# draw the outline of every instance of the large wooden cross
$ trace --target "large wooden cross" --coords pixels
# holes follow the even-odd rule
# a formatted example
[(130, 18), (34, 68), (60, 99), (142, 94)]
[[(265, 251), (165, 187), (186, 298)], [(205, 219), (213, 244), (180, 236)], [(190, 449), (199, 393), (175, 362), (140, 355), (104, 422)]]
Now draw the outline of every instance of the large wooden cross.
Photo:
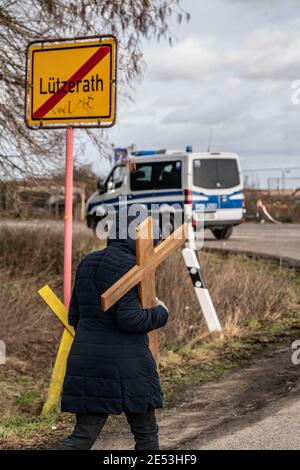
[[(149, 217), (136, 227), (136, 265), (105, 292), (101, 296), (101, 302), (102, 310), (106, 311), (119, 300), (132, 288), (136, 285), (138, 286), (140, 300), (143, 308), (149, 308), (155, 306), (155, 270), (168, 256), (184, 243), (187, 238), (187, 228), (186, 224), (182, 225), (172, 233), (169, 237), (154, 248), (153, 239), (153, 222), (152, 217)], [(72, 344), (75, 332), (73, 328), (68, 323), (68, 313), (66, 308), (47, 285), (39, 290), (39, 294), (44, 300), (63, 324), (65, 328), (59, 348), (53, 369), (47, 399), (43, 408), (43, 413), (47, 413), (58, 405), (61, 393), (66, 367), (67, 358)], [(153, 355), (157, 361), (158, 358), (158, 345), (157, 332), (154, 331), (149, 334), (149, 345)]]
[[(155, 306), (155, 270), (168, 256), (184, 243), (187, 238), (187, 228), (186, 224), (182, 225), (156, 247), (154, 249), (153, 236), (153, 220), (151, 216), (141, 222), (136, 228), (136, 265), (105, 292), (101, 296), (101, 306), (103, 311), (106, 311), (125, 295), (129, 290), (138, 284), (139, 297), (143, 308), (150, 308)], [(149, 333), (149, 346), (155, 359), (158, 360), (158, 345), (157, 332), (155, 331)]]

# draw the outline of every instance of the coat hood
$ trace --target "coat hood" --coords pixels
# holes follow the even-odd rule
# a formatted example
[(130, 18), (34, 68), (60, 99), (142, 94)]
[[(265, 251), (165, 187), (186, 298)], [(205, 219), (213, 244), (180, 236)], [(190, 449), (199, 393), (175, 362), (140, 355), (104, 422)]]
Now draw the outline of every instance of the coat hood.
[[(112, 244), (112, 243), (120, 245), (120, 249), (123, 245), (123, 247), (129, 249), (136, 256), (136, 248), (135, 229), (144, 219), (141, 220), (138, 216), (129, 216), (123, 217), (119, 213), (112, 225), (110, 230), (109, 235), (107, 242), (108, 245)], [(157, 235), (154, 239), (154, 246), (158, 245), (159, 239), (159, 229), (157, 224), (154, 229), (154, 236)]]

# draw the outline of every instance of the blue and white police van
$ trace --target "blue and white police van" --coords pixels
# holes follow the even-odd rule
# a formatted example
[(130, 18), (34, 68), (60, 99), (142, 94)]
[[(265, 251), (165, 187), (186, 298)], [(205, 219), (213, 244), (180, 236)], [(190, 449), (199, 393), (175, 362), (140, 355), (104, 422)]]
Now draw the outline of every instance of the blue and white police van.
[[(164, 211), (168, 210), (172, 211), (173, 206), (185, 213), (194, 227), (202, 221), (205, 228), (209, 228), (217, 239), (229, 239), (234, 226), (240, 224), (243, 220), (245, 210), (244, 205), (243, 185), (240, 164), (238, 155), (234, 153), (216, 152), (193, 152), (191, 148), (187, 146), (187, 151), (147, 150), (133, 152), (129, 159), (130, 163), (122, 161), (116, 163), (104, 183), (98, 181), (98, 190), (87, 200), (86, 215), (88, 227), (95, 229), (98, 222), (104, 217), (106, 205), (114, 206), (117, 210), (121, 198), (125, 199), (127, 205), (140, 204), (149, 208), (154, 204)], [(173, 224), (171, 215), (169, 224)]]

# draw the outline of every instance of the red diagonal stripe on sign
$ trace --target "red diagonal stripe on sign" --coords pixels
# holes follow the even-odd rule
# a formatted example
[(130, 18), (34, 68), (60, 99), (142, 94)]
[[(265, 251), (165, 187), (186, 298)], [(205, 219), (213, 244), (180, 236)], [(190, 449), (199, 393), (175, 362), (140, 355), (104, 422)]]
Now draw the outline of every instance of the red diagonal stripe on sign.
[(101, 46), (69, 79), (68, 79), (66, 84), (64, 85), (44, 103), (33, 113), (33, 119), (39, 119), (44, 117), (62, 98), (66, 96), (68, 92), (63, 93), (61, 92), (63, 88), (68, 89), (69, 82), (82, 80), (84, 76), (92, 70), (110, 51), (110, 47), (106, 46)]

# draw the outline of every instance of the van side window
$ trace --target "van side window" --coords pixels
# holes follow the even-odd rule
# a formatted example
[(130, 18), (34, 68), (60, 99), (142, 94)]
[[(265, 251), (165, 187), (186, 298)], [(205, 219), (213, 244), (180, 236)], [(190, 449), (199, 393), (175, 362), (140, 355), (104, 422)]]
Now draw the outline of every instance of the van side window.
[(134, 190), (146, 190), (153, 189), (152, 172), (153, 174), (153, 164), (137, 164), (136, 167), (135, 171), (131, 172), (130, 177), (130, 181), (131, 189)]
[(175, 189), (183, 187), (181, 181), (182, 165), (180, 161), (173, 161), (171, 162), (157, 162), (153, 163), (137, 164), (134, 172), (131, 172), (130, 178), (131, 190), (144, 190)]
[(182, 166), (180, 161), (175, 161), (173, 162), (155, 164), (157, 165), (156, 181), (155, 184), (155, 189), (174, 189), (181, 188), (181, 166)]

